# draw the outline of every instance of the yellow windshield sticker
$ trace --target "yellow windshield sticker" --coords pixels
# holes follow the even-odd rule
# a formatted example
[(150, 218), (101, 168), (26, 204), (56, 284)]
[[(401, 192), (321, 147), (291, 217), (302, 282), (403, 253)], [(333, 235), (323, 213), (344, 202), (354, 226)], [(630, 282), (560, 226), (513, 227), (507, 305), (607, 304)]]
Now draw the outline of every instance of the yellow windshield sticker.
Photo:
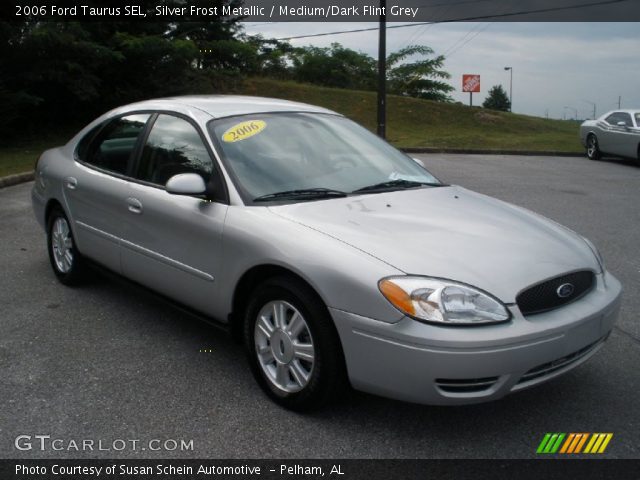
[(253, 136), (259, 133), (265, 129), (267, 125), (265, 121), (261, 120), (251, 120), (236, 124), (227, 130), (225, 132), (222, 136), (222, 140), (229, 143), (244, 140)]

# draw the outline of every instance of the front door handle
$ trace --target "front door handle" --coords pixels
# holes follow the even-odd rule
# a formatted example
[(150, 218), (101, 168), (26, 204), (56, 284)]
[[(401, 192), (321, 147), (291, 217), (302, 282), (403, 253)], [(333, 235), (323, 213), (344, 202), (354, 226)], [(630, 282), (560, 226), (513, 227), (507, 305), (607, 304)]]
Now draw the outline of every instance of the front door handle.
[(66, 177), (64, 183), (65, 187), (70, 190), (75, 190), (77, 187), (77, 179), (73, 177)]
[(142, 203), (137, 199), (132, 197), (127, 198), (127, 203), (129, 212), (136, 214), (141, 214), (143, 209)]

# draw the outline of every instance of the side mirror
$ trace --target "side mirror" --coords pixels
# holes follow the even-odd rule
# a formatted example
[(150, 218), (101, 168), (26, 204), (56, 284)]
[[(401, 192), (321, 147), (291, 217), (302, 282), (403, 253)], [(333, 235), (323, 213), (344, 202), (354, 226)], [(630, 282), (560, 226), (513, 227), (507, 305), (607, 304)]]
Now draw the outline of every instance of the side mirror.
[(414, 157), (411, 157), (414, 162), (415, 162), (422, 167), (424, 167), (424, 166), (421, 160)]
[(203, 195), (206, 191), (206, 186), (203, 177), (196, 173), (185, 173), (181, 174), (175, 175), (168, 180), (166, 184), (166, 189), (168, 193), (178, 195)]
[(618, 121), (616, 125), (620, 127), (625, 127), (627, 126), (626, 122), (622, 121)]

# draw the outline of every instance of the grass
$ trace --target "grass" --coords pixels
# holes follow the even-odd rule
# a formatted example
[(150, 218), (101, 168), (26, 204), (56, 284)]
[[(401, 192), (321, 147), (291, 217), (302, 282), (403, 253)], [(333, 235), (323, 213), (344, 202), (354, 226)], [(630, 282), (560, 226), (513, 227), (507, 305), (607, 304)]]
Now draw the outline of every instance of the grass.
[[(450, 104), (390, 95), (387, 102), (387, 139), (397, 147), (417, 147), (524, 150), (550, 150), (568, 152), (581, 152), (582, 148), (578, 139), (578, 125), (571, 121), (552, 120), (524, 115), (491, 111), (459, 104)], [(374, 131), (376, 124), (376, 92), (342, 90), (266, 79), (250, 79), (239, 89), (239, 93), (289, 99), (322, 106), (341, 113)]]
[[(448, 104), (397, 96), (388, 96), (387, 139), (397, 147), (422, 147), (479, 149), (581, 152), (582, 148), (577, 136), (578, 126), (575, 122), (545, 119), (536, 117), (474, 108), (459, 104)], [(376, 93), (328, 88), (292, 82), (258, 78), (252, 78), (239, 83), (229, 93), (236, 93), (281, 98), (322, 106), (343, 114), (373, 131), (376, 125)], [(51, 134), (44, 138), (32, 139), (21, 139), (8, 146), (0, 146), (0, 177), (32, 170), (38, 156), (43, 150), (66, 143), (75, 131), (66, 131), (61, 134)]]
[(27, 172), (33, 170), (36, 161), (41, 152), (54, 144), (40, 144), (36, 143), (27, 146), (7, 147), (0, 147), (0, 177), (12, 174)]

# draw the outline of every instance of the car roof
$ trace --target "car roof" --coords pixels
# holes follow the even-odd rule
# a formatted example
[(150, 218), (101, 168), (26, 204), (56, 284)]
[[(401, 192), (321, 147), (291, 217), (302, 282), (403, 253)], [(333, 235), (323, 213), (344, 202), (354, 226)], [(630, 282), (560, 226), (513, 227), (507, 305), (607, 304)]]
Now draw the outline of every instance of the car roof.
[(640, 109), (615, 109), (617, 110), (612, 110), (604, 114), (605, 115), (609, 115), (615, 113), (626, 113), (633, 114), (640, 113)]
[(279, 112), (307, 112), (336, 114), (336, 112), (320, 107), (297, 102), (272, 98), (235, 95), (188, 95), (148, 100), (129, 105), (126, 109), (163, 109), (168, 110), (188, 108), (193, 108), (206, 113), (214, 118), (256, 113)]

